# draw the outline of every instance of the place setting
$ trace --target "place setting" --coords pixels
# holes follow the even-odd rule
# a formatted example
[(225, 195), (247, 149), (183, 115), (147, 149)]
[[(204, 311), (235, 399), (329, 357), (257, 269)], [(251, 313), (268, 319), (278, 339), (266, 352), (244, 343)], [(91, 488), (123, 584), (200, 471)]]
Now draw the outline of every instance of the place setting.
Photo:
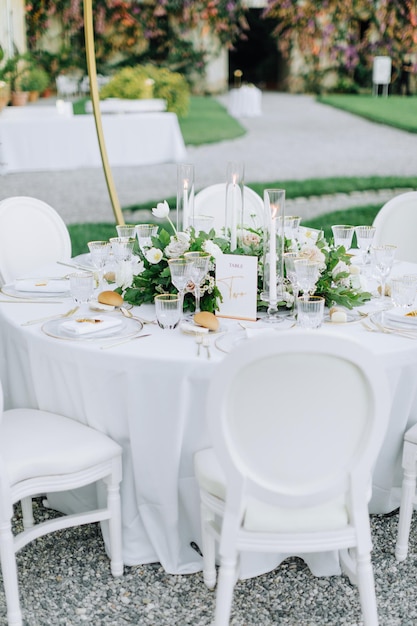
[[(16, 279), (13, 283), (7, 284), (1, 287), (1, 294), (13, 299), (12, 302), (20, 300), (26, 302), (43, 302), (48, 301), (52, 304), (52, 301), (60, 302), (64, 298), (69, 297), (70, 293), (69, 281), (67, 276), (61, 277), (46, 277), (20, 278)], [(1, 303), (7, 300), (0, 300)]]

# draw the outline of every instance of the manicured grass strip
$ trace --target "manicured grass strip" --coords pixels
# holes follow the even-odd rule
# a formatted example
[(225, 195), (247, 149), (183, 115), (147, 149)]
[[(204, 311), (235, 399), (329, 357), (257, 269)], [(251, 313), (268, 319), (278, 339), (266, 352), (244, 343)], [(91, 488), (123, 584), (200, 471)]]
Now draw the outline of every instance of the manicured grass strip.
[(413, 133), (417, 133), (417, 96), (408, 97), (400, 96), (377, 97), (369, 95), (336, 94), (318, 96), (317, 100), (322, 103), (335, 107), (375, 122), (380, 123)]
[(246, 131), (237, 120), (229, 115), (225, 107), (216, 100), (210, 97), (198, 96), (191, 96), (188, 116), (178, 119), (183, 136), (186, 145), (198, 145), (216, 143), (221, 141), (234, 139), (244, 135)]

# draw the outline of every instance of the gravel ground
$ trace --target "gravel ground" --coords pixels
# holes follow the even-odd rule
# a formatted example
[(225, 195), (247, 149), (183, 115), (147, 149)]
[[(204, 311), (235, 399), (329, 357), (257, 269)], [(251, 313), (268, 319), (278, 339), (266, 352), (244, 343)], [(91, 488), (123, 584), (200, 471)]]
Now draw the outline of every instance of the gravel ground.
[[(201, 573), (180, 576), (167, 574), (159, 564), (154, 564), (126, 567), (123, 577), (114, 579), (111, 575), (98, 524), (63, 531), (44, 537), (29, 545), (18, 554), (18, 563), (24, 626), (80, 626), (86, 624), (97, 626), (209, 626), (213, 615), (215, 594), (205, 588)], [(305, 564), (298, 557), (287, 560), (271, 573), (252, 579), (238, 582), (235, 589), (231, 626), (360, 626), (362, 622), (357, 589), (351, 585), (345, 576), (314, 578)], [(381, 626), (414, 626), (417, 622), (417, 546), (414, 524), (407, 561), (399, 564), (395, 561), (394, 552), (398, 514), (387, 516), (371, 516), (374, 549), (372, 555)], [(4, 593), (0, 590), (0, 625), (6, 625)], [(55, 513), (45, 510), (36, 500), (38, 519)], [(21, 521), (17, 512), (17, 525)]]

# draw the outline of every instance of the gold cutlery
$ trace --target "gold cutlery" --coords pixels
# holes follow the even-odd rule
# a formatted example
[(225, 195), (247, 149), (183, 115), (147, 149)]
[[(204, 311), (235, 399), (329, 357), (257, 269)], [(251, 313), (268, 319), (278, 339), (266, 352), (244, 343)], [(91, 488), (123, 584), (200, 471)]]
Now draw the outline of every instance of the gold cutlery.
[(47, 298), (42, 299), (38, 299), (18, 298), (16, 296), (16, 299), (0, 299), (0, 304), (3, 303), (7, 303), (20, 304), (18, 303), (29, 304), (27, 303), (34, 304), (38, 303), (41, 304), (57, 304), (57, 303), (61, 304), (65, 301), (61, 300), (54, 300)]
[(203, 342), (203, 335), (201, 334), (197, 334), (195, 340), (195, 341), (197, 345), (197, 356), (200, 356), (201, 348), (201, 346)]
[(209, 359), (211, 358), (210, 347), (210, 340), (208, 336), (204, 336), (203, 339), (203, 348), (204, 346), (207, 352), (207, 358)]
[(111, 344), (100, 346), (100, 349), (107, 349), (111, 348), (127, 343), (136, 339), (139, 339), (144, 338), (148, 336), (151, 336), (150, 332), (149, 334), (138, 335), (131, 337), (127, 338), (123, 340), (111, 343)]
[(122, 314), (124, 316), (127, 318), (133, 319), (142, 323), (143, 324), (156, 324), (156, 320), (149, 320), (133, 315), (129, 310), (124, 307), (117, 307), (118, 309)]
[(371, 323), (375, 326), (371, 326), (367, 323), (365, 321), (361, 321), (362, 326), (369, 332), (380, 332), (380, 333), (397, 335), (409, 339), (417, 339), (417, 334), (412, 334), (412, 331), (390, 329), (382, 326), (374, 321)]
[(41, 323), (47, 321), (69, 317), (75, 313), (79, 308), (78, 306), (77, 306), (64, 313), (48, 316), (45, 317), (32, 320), (26, 322), (21, 324), (21, 326), (33, 325), (34, 324)]

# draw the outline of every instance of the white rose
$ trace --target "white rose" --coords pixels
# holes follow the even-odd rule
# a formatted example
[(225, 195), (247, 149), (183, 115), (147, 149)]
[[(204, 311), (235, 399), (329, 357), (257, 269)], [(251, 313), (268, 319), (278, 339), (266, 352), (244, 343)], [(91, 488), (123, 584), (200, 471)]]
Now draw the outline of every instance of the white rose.
[(255, 246), (260, 244), (260, 236), (256, 233), (250, 231), (244, 230), (242, 236), (242, 244), (246, 246), (250, 246), (253, 245)]
[(161, 219), (165, 219), (168, 217), (170, 210), (168, 202), (166, 200), (162, 202), (160, 202), (157, 204), (156, 208), (152, 208), (152, 212), (153, 216)]
[(123, 291), (128, 288), (132, 285), (133, 277), (133, 270), (132, 265), (130, 261), (120, 261), (117, 265), (115, 276), (115, 280), (117, 287), (121, 287)]
[(325, 260), (325, 256), (321, 250), (315, 246), (304, 245), (300, 251), (299, 257), (308, 259), (311, 261), (320, 263), (320, 270), (324, 270), (326, 266)]
[(153, 247), (146, 251), (145, 256), (148, 262), (152, 264), (156, 264), (159, 263), (163, 256), (163, 254), (161, 250)]
[(169, 258), (177, 258), (182, 256), (189, 248), (189, 235), (183, 232), (179, 232), (176, 236), (172, 236), (169, 244), (165, 249), (165, 255)]
[(217, 258), (223, 254), (222, 251), (218, 245), (216, 244), (211, 240), (206, 240), (202, 245), (203, 251), (211, 255), (212, 257)]

